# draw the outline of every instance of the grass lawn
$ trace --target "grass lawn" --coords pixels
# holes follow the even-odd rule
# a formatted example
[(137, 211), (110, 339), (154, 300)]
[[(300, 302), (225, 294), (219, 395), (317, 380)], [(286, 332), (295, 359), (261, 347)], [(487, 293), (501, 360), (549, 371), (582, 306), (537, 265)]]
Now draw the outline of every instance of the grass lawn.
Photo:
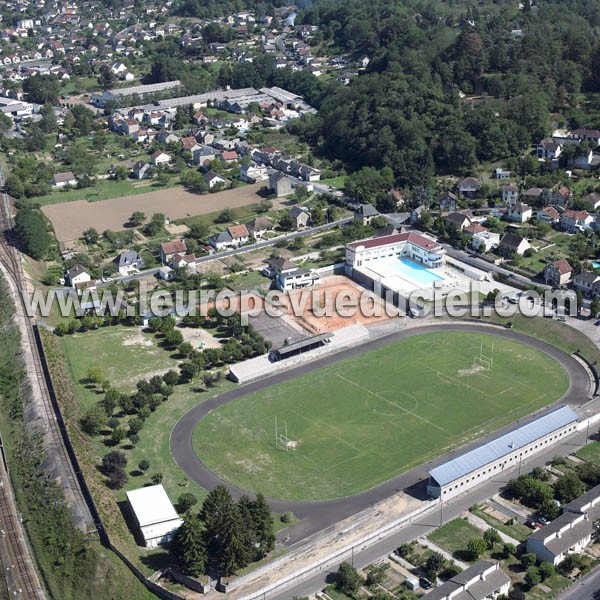
[(536, 586), (526, 593), (527, 598), (534, 600), (546, 600), (550, 597), (554, 596), (559, 592), (571, 584), (571, 580), (557, 573), (556, 573), (550, 577), (541, 584), (551, 589), (551, 594), (545, 591)]
[(482, 519), (492, 527), (520, 542), (525, 541), (531, 532), (527, 527), (517, 522), (512, 525), (507, 524), (484, 512), (482, 509), (477, 508), (470, 511), (475, 515)]
[(340, 176), (321, 180), (317, 183), (325, 185), (329, 185), (336, 188), (340, 188), (340, 189), (344, 188), (347, 176)]
[(144, 180), (138, 182), (131, 180), (120, 181), (108, 180), (101, 180), (97, 181), (95, 186), (82, 189), (70, 189), (62, 191), (58, 190), (47, 195), (34, 198), (31, 202), (42, 206), (80, 200), (96, 201), (105, 200), (113, 198), (144, 193), (160, 189), (167, 189), (177, 185), (177, 178), (172, 178), (166, 186), (154, 186), (150, 181)]
[(510, 321), (513, 325), (513, 329), (518, 332), (546, 342), (570, 354), (578, 350), (590, 362), (600, 362), (600, 351), (595, 345), (592, 340), (577, 330), (561, 322), (548, 318), (537, 317), (533, 318), (518, 314), (511, 317), (501, 317), (497, 315), (489, 316), (490, 321), (501, 324), (505, 324)]
[[(194, 435), (194, 448), (204, 463), (224, 479), (250, 491), (261, 491), (270, 497), (313, 500), (346, 496), (367, 489), (464, 443), (496, 429), (557, 400), (567, 389), (567, 374), (548, 356), (522, 344), (490, 335), (464, 332), (427, 333), (400, 341), (248, 396), (217, 409), (201, 421)], [(287, 422), (288, 438), (298, 442), (297, 450), (286, 452), (274, 447), (275, 417), (281, 426)], [(474, 357), (479, 355), (481, 342), (487, 349), (494, 343), (494, 369), (483, 372), (474, 366)]]
[(579, 458), (586, 461), (598, 464), (600, 463), (600, 441), (593, 441), (586, 446), (577, 451), (575, 455)]
[(100, 366), (106, 377), (116, 389), (125, 392), (133, 391), (138, 380), (144, 378), (149, 379), (154, 373), (176, 368), (176, 361), (171, 358), (172, 353), (158, 346), (155, 337), (151, 334), (142, 332), (140, 327), (113, 326), (67, 336), (60, 338), (64, 353), (70, 369), (73, 380), (78, 386), (78, 391), (84, 411), (104, 396), (98, 389), (85, 383), (88, 369), (92, 366)]
[(462, 519), (456, 519), (447, 523), (443, 526), (437, 529), (428, 536), (431, 541), (453, 555), (465, 549), (469, 540), (476, 537), (482, 537), (483, 533), (480, 529), (468, 522)]

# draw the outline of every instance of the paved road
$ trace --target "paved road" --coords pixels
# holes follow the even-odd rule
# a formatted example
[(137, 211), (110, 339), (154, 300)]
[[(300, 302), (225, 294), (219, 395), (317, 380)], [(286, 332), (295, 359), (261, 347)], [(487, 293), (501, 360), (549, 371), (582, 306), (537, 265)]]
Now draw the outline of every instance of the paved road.
[[(513, 469), (502, 472), (495, 478), (481, 484), (467, 493), (452, 499), (443, 505), (443, 510), (437, 511), (418, 520), (413, 524), (388, 537), (382, 539), (367, 547), (360, 546), (355, 548), (345, 556), (341, 556), (322, 568), (319, 572), (264, 595), (264, 600), (288, 600), (293, 597), (303, 597), (311, 595), (333, 581), (339, 565), (344, 560), (351, 562), (358, 568), (362, 568), (379, 560), (388, 555), (400, 545), (427, 535), (442, 524), (459, 517), (474, 504), (482, 503), (500, 491), (508, 481), (518, 475), (518, 466)], [(585, 433), (579, 433), (554, 446), (523, 461), (522, 466), (523, 470), (529, 471), (535, 466), (542, 466), (556, 455), (565, 456), (585, 444)], [(590, 577), (590, 582), (579, 588), (570, 588), (569, 592), (576, 589), (587, 590), (587, 594), (571, 596), (565, 593), (559, 600), (593, 600), (592, 591), (600, 587), (600, 577)]]
[(564, 592), (558, 596), (557, 600), (597, 600), (600, 596), (600, 569), (596, 569), (571, 586)]
[[(196, 264), (200, 264), (213, 261), (218, 260), (232, 256), (249, 252), (274, 245), (282, 241), (288, 241), (300, 237), (316, 234), (348, 223), (352, 221), (354, 217), (347, 217), (323, 225), (293, 232), (252, 244), (241, 246), (237, 248), (223, 251), (213, 254), (201, 257), (196, 259)], [(108, 282), (103, 283), (102, 285), (108, 285), (114, 281), (128, 281), (148, 276), (158, 274), (159, 268), (149, 269), (127, 276), (113, 278)]]
[[(589, 378), (586, 370), (580, 363), (560, 350), (543, 342), (509, 330), (473, 323), (458, 323), (454, 324), (426, 325), (407, 329), (363, 344), (268, 378), (242, 386), (214, 397), (196, 406), (183, 416), (173, 429), (170, 440), (171, 451), (179, 467), (192, 479), (205, 488), (210, 490), (220, 484), (225, 484), (235, 498), (239, 498), (245, 491), (224, 481), (206, 467), (196, 455), (192, 446), (192, 435), (199, 421), (211, 411), (231, 401), (351, 357), (382, 347), (401, 339), (427, 332), (460, 330), (465, 331), (493, 333), (500, 336), (525, 343), (547, 354), (563, 365), (569, 375), (570, 383), (567, 393), (559, 402), (575, 405), (584, 404), (589, 388)], [(268, 499), (273, 510), (280, 513), (291, 511), (303, 521), (286, 530), (289, 545), (295, 543), (373, 505), (401, 490), (420, 498), (425, 498), (424, 482), (427, 477), (427, 470), (448, 460), (452, 452), (437, 459), (358, 494), (345, 498), (317, 502)], [(461, 447), (461, 452), (483, 443), (481, 439)], [(513, 424), (500, 431), (512, 429)]]

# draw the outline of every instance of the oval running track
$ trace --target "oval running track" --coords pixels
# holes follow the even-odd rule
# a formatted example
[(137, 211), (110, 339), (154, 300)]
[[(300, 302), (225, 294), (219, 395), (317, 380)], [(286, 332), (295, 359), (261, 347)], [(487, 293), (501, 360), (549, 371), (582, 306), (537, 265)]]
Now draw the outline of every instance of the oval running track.
[[(493, 334), (526, 344), (550, 356), (563, 366), (569, 376), (569, 387), (564, 396), (553, 405), (564, 404), (579, 406), (587, 401), (590, 387), (588, 371), (580, 362), (561, 350), (547, 343), (513, 331), (489, 324), (467, 323), (445, 324), (412, 327), (336, 353), (318, 360), (239, 387), (211, 398), (195, 406), (180, 419), (171, 432), (170, 447), (175, 461), (188, 477), (207, 490), (212, 490), (218, 485), (223, 484), (237, 500), (243, 494), (253, 495), (223, 480), (205, 466), (195, 453), (192, 443), (193, 433), (200, 420), (212, 411), (229, 402), (280, 383), (285, 382), (324, 367), (410, 337), (426, 333), (456, 331)], [(302, 521), (286, 530), (287, 543), (292, 544), (320, 531), (351, 515), (366, 509), (400, 491), (405, 491), (414, 495), (423, 495), (422, 482), (427, 479), (427, 470), (452, 458), (449, 452), (434, 460), (352, 496), (322, 501), (294, 501), (267, 498), (271, 507), (277, 513), (291, 512)], [(488, 440), (481, 438), (454, 450), (455, 454), (464, 452)], [(515, 427), (513, 423), (489, 435), (498, 435)], [(540, 415), (551, 408), (547, 407), (521, 420)]]

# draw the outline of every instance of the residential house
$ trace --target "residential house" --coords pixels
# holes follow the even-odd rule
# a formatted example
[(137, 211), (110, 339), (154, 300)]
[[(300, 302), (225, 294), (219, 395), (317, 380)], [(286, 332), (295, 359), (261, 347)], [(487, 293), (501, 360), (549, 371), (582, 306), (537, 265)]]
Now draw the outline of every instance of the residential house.
[(499, 246), (500, 242), (500, 234), (486, 230), (477, 232), (472, 235), (471, 245), (477, 252), (487, 252)]
[(209, 244), (217, 250), (230, 247), (237, 247), (249, 241), (250, 234), (246, 225), (235, 225), (230, 227), (229, 227), (224, 231), (209, 238)]
[(156, 136), (156, 140), (161, 143), (166, 145), (171, 144), (177, 143), (180, 139), (177, 135), (169, 131), (165, 128), (161, 128), (158, 132)]
[(170, 266), (174, 269), (185, 269), (189, 273), (196, 273), (196, 256), (193, 254), (182, 255), (178, 254), (173, 257)]
[(504, 179), (509, 179), (512, 175), (511, 171), (505, 170), (501, 168), (496, 168), (494, 171), (494, 175), (495, 179), (503, 180)]
[(581, 141), (587, 141), (592, 143), (593, 145), (598, 146), (600, 143), (600, 130), (595, 130), (582, 128), (571, 131), (569, 137), (576, 140)]
[(551, 161), (557, 159), (562, 152), (563, 147), (563, 143), (555, 138), (547, 137), (542, 140), (537, 146), (536, 151), (538, 159), (545, 161)]
[(302, 207), (294, 206), (289, 210), (289, 214), (294, 221), (296, 229), (307, 227), (310, 222), (311, 217), (310, 212), (307, 207), (301, 206)]
[(220, 160), (226, 164), (232, 164), (236, 163), (239, 159), (239, 157), (236, 151), (224, 151), (219, 155)]
[(75, 176), (72, 172), (64, 172), (62, 173), (57, 173), (53, 175), (52, 186), (56, 188), (61, 188), (67, 186), (77, 186), (77, 180)]
[(173, 279), (174, 275), (174, 271), (170, 266), (166, 265), (162, 267), (161, 267), (158, 272), (158, 278), (166, 281), (170, 281)]
[(158, 166), (162, 164), (169, 164), (171, 161), (171, 156), (160, 150), (156, 150), (151, 156), (151, 161), (153, 166)]
[(573, 287), (576, 291), (580, 291), (587, 296), (594, 296), (599, 295), (600, 290), (598, 289), (600, 281), (600, 276), (592, 272), (584, 271), (573, 276)]
[(90, 274), (81, 264), (76, 264), (67, 271), (66, 280), (70, 287), (75, 288), (81, 284), (83, 284), (93, 281)]
[(459, 182), (457, 188), (460, 194), (469, 197), (476, 197), (481, 187), (481, 181), (473, 177), (468, 177)]
[(466, 234), (470, 235), (474, 235), (477, 233), (482, 233), (488, 231), (487, 228), (477, 221), (473, 221), (467, 226), (463, 230)]
[(271, 278), (274, 278), (282, 274), (286, 274), (295, 271), (298, 267), (294, 262), (282, 257), (278, 257), (270, 260), (267, 267), (263, 270), (263, 274)]
[(180, 255), (184, 256), (187, 252), (187, 247), (185, 241), (178, 239), (173, 241), (165, 242), (161, 243), (160, 248), (160, 255), (161, 261), (163, 265), (167, 265), (171, 263), (175, 255)]
[(275, 284), (278, 289), (283, 292), (310, 287), (320, 284), (320, 276), (312, 270), (300, 268), (297, 268), (291, 272), (281, 273), (275, 277)]
[(566, 259), (560, 259), (546, 266), (544, 270), (544, 278), (546, 283), (558, 287), (565, 286), (571, 279), (573, 271), (572, 268)]
[(542, 196), (545, 191), (541, 188), (533, 187), (523, 192), (522, 197), (523, 201), (532, 205), (540, 205)]
[(560, 225), (563, 230), (573, 233), (582, 231), (586, 229), (589, 229), (594, 220), (592, 216), (585, 210), (578, 211), (574, 210), (568, 210), (560, 215)]
[(516, 202), (514, 205), (510, 205), (507, 211), (506, 218), (514, 222), (520, 223), (524, 223), (528, 221), (532, 216), (533, 212), (530, 206), (524, 203), (520, 202)]
[(594, 525), (587, 514), (566, 511), (544, 527), (533, 532), (527, 539), (527, 552), (535, 554), (540, 562), (549, 562), (555, 566), (559, 564), (571, 553), (580, 553), (590, 544), (594, 530)]
[(572, 197), (572, 192), (567, 187), (563, 186), (553, 192), (551, 196), (550, 203), (552, 205), (566, 207), (570, 204)]
[(510, 256), (516, 254), (523, 255), (526, 250), (530, 248), (528, 240), (514, 233), (505, 233), (501, 239), (498, 248), (501, 253), (506, 256)]
[(117, 270), (120, 276), (125, 276), (144, 267), (144, 262), (141, 256), (137, 252), (130, 250), (121, 253), (116, 257), (114, 261), (117, 267)]
[(256, 240), (262, 239), (264, 235), (268, 232), (273, 230), (273, 224), (267, 219), (263, 217), (258, 217), (250, 222), (246, 224), (246, 226), (251, 236)]
[(247, 164), (243, 164), (240, 169), (240, 176), (241, 180), (250, 183), (255, 183), (261, 181), (267, 180), (269, 176), (266, 166), (260, 165), (252, 162)]
[(215, 172), (211, 170), (209, 170), (202, 176), (209, 187), (209, 189), (212, 189), (219, 184), (224, 185), (229, 182), (228, 180)]
[(545, 208), (538, 211), (536, 216), (537, 220), (543, 222), (548, 223), (552, 225), (557, 225), (560, 221), (560, 214), (554, 206), (549, 206)]
[(140, 180), (150, 176), (148, 171), (151, 167), (150, 163), (143, 161), (138, 161), (133, 165), (132, 170), (132, 174), (134, 178)]
[(597, 192), (593, 192), (581, 197), (581, 201), (585, 206), (588, 211), (594, 211), (600, 207), (600, 194), (596, 193)]
[(377, 210), (372, 204), (368, 203), (364, 204), (360, 204), (356, 211), (354, 213), (354, 220), (363, 224), (363, 225), (370, 226), (372, 222), (375, 217), (379, 216), (379, 212)]
[(454, 228), (461, 232), (465, 227), (470, 225), (472, 221), (471, 221), (470, 217), (462, 213), (454, 212), (445, 217), (445, 221), (446, 227), (450, 228)]
[(193, 155), (194, 151), (201, 147), (200, 146), (197, 141), (195, 137), (184, 137), (180, 140), (184, 151), (189, 153)]
[(517, 201), (519, 197), (519, 189), (517, 185), (513, 184), (502, 185), (501, 195), (503, 203), (513, 206)]
[(453, 576), (441, 585), (427, 593), (427, 600), (483, 600), (494, 599), (500, 596), (507, 597), (511, 584), (511, 578), (501, 569), (499, 561), (481, 560), (463, 571)]
[(279, 172), (275, 172), (269, 176), (269, 188), (275, 193), (276, 197), (282, 197), (287, 196), (293, 193), (292, 181), (290, 178)]
[(444, 212), (455, 212), (458, 207), (458, 196), (452, 192), (446, 191), (439, 198), (440, 211)]
[(207, 146), (203, 146), (195, 149), (192, 154), (193, 160), (194, 163), (205, 167), (217, 158), (217, 152), (212, 148)]

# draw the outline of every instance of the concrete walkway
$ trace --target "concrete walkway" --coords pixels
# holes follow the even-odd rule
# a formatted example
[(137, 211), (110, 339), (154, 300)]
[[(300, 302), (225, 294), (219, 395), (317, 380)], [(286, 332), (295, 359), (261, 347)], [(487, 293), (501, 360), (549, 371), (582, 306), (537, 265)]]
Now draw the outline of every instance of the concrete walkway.
[[(466, 512), (466, 520), (481, 530), (485, 531), (494, 528), (478, 516), (470, 512)], [(497, 529), (496, 530), (504, 543), (508, 543), (517, 546), (521, 543), (517, 540)]]

